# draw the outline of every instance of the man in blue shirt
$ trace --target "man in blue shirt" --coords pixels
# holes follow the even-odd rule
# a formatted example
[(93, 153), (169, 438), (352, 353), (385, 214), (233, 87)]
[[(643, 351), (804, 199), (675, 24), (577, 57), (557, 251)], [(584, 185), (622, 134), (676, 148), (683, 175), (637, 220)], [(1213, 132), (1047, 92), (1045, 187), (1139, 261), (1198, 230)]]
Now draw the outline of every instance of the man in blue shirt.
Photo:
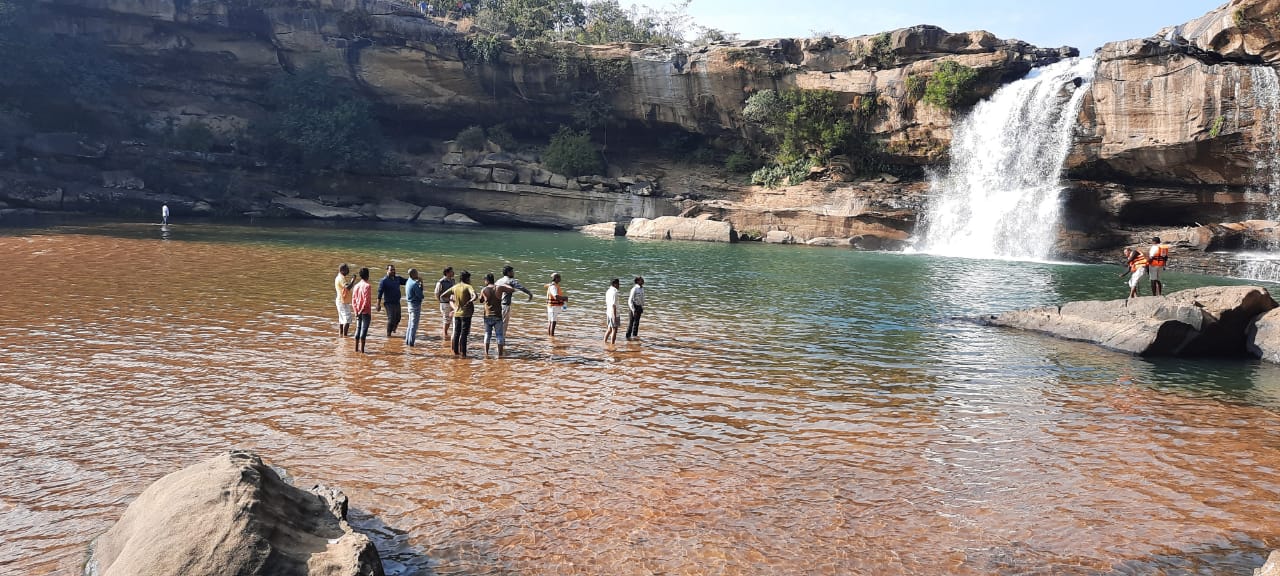
[(406, 284), (406, 299), (409, 304), (409, 318), (408, 327), (405, 337), (405, 343), (412, 348), (415, 344), (421, 313), (421, 307), (425, 296), (423, 287), (416, 268), (411, 268), (408, 272), (409, 279)]
[(384, 304), (387, 310), (387, 336), (391, 337), (397, 329), (401, 318), (401, 296), (400, 287), (406, 284), (406, 278), (396, 275), (395, 266), (388, 264), (386, 276), (380, 281), (377, 296), (377, 311), (381, 311)]

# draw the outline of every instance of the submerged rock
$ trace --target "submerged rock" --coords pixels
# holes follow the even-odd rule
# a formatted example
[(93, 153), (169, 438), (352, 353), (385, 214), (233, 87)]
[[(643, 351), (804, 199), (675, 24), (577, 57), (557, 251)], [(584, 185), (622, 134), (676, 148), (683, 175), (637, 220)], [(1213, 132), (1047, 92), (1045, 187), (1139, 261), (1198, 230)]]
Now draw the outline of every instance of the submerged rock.
[(278, 197), (272, 200), (272, 204), (280, 206), (296, 214), (313, 218), (334, 220), (349, 219), (360, 219), (366, 217), (359, 212), (349, 209), (325, 205), (311, 199)]
[(1252, 286), (1201, 287), (1177, 292), (1162, 297), (1143, 297), (1127, 300), (1070, 302), (1063, 305), (1008, 312), (983, 319), (986, 324), (1035, 331), (1066, 339), (1091, 342), (1111, 349), (1144, 356), (1244, 356), (1249, 354), (1248, 335), (1256, 317), (1277, 308), (1277, 304), (1265, 288)]
[(354, 532), (346, 520), (346, 497), (336, 490), (318, 487), (310, 493), (287, 483), (254, 453), (231, 451), (161, 478), (141, 493), (112, 528), (96, 541), (84, 573), (103, 576), (166, 576), (170, 575), (231, 576), (271, 575), (380, 576), (384, 574), (376, 549), (367, 536)]

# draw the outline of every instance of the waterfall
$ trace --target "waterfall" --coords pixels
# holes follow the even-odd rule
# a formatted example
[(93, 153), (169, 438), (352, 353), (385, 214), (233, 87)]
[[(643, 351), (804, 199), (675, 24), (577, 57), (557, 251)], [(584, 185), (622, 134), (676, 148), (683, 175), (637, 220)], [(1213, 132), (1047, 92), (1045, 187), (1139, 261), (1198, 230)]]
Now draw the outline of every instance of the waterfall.
[(954, 256), (985, 258), (1045, 259), (1049, 256), (1058, 233), (1060, 173), (1072, 143), (1072, 132), (1087, 83), (1094, 77), (1093, 58), (1069, 59), (1043, 68), (1033, 69), (1026, 77), (999, 89), (991, 98), (978, 104), (969, 115), (954, 124), (950, 166), (944, 175), (934, 177), (917, 244), (917, 251)]
[[(1280, 220), (1280, 76), (1271, 66), (1252, 66), (1250, 70), (1255, 109), (1254, 137), (1258, 151), (1254, 165), (1255, 191), (1266, 195), (1267, 201), (1264, 208), (1254, 212), (1253, 218), (1274, 221)], [(1280, 282), (1280, 263), (1275, 253), (1280, 247), (1273, 238), (1265, 247), (1264, 251), (1240, 254), (1236, 275), (1246, 278), (1275, 282)]]

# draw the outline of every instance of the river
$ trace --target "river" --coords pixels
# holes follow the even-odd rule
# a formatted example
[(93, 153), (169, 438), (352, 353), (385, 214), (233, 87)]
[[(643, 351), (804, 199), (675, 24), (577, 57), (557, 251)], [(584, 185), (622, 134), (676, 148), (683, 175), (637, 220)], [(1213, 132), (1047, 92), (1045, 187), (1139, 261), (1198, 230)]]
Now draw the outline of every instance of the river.
[[(831, 249), (596, 239), (570, 232), (319, 227), (75, 223), (0, 231), (0, 260), (9, 278), (0, 310), (0, 574), (79, 574), (87, 542), (107, 529), (139, 492), (160, 476), (233, 447), (253, 449), (306, 485), (339, 485), (351, 499), (358, 523), (377, 537), (390, 574), (522, 575), (609, 574), (992, 574), (1249, 573), (1280, 538), (1280, 367), (1252, 361), (1147, 360), (1029, 334), (978, 326), (964, 318), (1033, 305), (1126, 295), (1118, 267), (974, 260)], [(506, 359), (453, 359), (430, 321), (416, 349), (385, 337), (377, 314), (366, 356), (336, 336), (331, 279), (343, 261), (372, 268), (417, 266), (433, 282), (445, 264), (481, 275), (510, 262), (537, 295), (553, 270), (562, 273), (571, 301), (554, 340), (545, 337), (542, 301), (516, 305)], [(621, 277), (625, 291), (635, 274), (646, 276), (648, 305), (639, 341), (603, 344), (603, 294), (610, 277)], [(1234, 281), (1170, 273), (1166, 291)]]

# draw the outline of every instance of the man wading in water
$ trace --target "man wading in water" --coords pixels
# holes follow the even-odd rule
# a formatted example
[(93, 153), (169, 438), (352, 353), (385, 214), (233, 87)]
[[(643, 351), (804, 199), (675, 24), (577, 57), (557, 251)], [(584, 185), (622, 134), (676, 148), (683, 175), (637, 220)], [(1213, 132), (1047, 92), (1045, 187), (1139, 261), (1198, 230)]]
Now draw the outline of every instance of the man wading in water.
[(351, 289), (359, 279), (355, 277), (348, 278), (349, 268), (347, 264), (341, 264), (335, 279), (336, 305), (338, 312), (340, 336), (344, 338), (348, 336), (353, 314)]
[(469, 333), (474, 312), (474, 303), (477, 298), (476, 292), (470, 284), (471, 274), (465, 270), (460, 273), (460, 281), (451, 288), (451, 302), (454, 312), (454, 323), (451, 349), (455, 356), (467, 357), (467, 346)]
[(503, 319), (503, 301), (508, 300), (514, 289), (511, 285), (496, 285), (492, 273), (487, 273), (485, 277), (485, 287), (480, 291), (479, 300), (483, 305), (484, 337), (485, 357), (488, 358), (491, 340), (496, 340), (498, 358), (503, 357), (505, 342), (505, 323)]
[(440, 312), (443, 323), (442, 330), (442, 341), (450, 341), (450, 328), (453, 321), (453, 310), (450, 304), (450, 300), (451, 290), (454, 285), (454, 272), (452, 267), (446, 267), (442, 272), (442, 276), (437, 282), (434, 289), (434, 294), (440, 305)]
[(366, 352), (367, 337), (371, 320), (371, 296), (372, 288), (368, 281), (369, 275), (369, 268), (361, 268), (358, 275), (360, 279), (353, 289), (353, 304), (355, 313), (357, 317), (357, 326), (355, 336), (356, 352)]
[(506, 329), (510, 327), (511, 310), (512, 298), (514, 291), (518, 290), (526, 294), (530, 303), (533, 299), (533, 294), (520, 283), (515, 277), (515, 272), (512, 266), (508, 265), (503, 268), (503, 277), (497, 280), (495, 285), (501, 287), (510, 287), (512, 290), (505, 292), (502, 298), (502, 318), (504, 333)]
[(547, 303), (547, 316), (548, 320), (547, 329), (547, 334), (554, 337), (560, 313), (567, 308), (567, 296), (560, 286), (561, 277), (559, 273), (552, 274), (552, 282), (546, 285)]
[(386, 275), (380, 282), (377, 297), (377, 310), (381, 311), (385, 303), (387, 318), (387, 336), (391, 337), (397, 329), (401, 318), (401, 295), (400, 286), (407, 284), (407, 279), (396, 275), (395, 265), (388, 265)]

